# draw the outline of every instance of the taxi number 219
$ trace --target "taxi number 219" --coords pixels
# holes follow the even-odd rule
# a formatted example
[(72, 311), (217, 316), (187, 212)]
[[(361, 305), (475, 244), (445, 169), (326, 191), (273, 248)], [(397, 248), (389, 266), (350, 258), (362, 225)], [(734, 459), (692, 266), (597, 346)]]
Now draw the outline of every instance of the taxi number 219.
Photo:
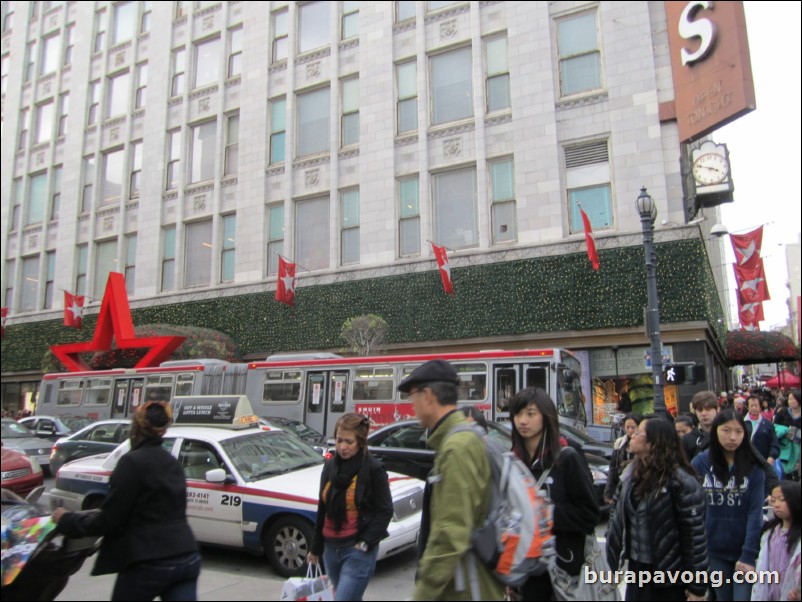
[(221, 504), (229, 506), (241, 506), (242, 501), (240, 496), (224, 494), (222, 496), (222, 500)]

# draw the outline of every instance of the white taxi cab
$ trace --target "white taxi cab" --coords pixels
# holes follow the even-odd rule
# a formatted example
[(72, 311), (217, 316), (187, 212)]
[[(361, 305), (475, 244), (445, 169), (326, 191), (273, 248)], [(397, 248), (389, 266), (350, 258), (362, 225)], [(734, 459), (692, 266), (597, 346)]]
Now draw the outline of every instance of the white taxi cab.
[[(164, 438), (164, 446), (182, 463), (187, 481), (187, 517), (198, 542), (264, 553), (276, 572), (285, 577), (302, 573), (312, 539), (323, 459), (317, 452), (297, 438), (279, 429), (264, 430), (255, 423), (258, 418), (250, 415), (250, 404), (245, 396), (173, 397), (174, 421)], [(108, 491), (109, 479), (120, 457), (131, 448), (128, 440), (112, 452), (78, 460), (64, 465), (58, 472), (55, 486), (49, 493), (53, 501), (69, 510), (99, 508)], [(388, 473), (395, 512), (388, 529), (389, 536), (380, 543), (378, 559), (382, 559), (415, 545), (419, 533), (424, 482), (404, 475)]]

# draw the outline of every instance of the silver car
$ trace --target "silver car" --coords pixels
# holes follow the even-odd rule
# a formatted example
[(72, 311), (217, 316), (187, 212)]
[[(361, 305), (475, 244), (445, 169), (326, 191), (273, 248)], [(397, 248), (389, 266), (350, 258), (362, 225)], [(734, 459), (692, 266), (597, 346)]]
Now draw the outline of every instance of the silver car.
[(36, 459), (42, 468), (49, 473), (50, 457), (52, 442), (39, 438), (24, 426), (9, 418), (2, 418), (2, 443), (4, 447), (18, 451)]

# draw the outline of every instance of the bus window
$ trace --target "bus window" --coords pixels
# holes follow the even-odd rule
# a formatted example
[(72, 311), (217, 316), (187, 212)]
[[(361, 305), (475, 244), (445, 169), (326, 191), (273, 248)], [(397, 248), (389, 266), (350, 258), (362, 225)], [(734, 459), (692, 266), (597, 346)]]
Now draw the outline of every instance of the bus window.
[(453, 364), (454, 367), (458, 374), (458, 401), (472, 401), (483, 400), (486, 398), (487, 384), (487, 366), (484, 364)]
[(495, 386), (496, 394), (496, 408), (497, 412), (509, 412), (509, 407), (510, 401), (515, 392), (517, 384), (517, 370), (514, 368), (498, 368), (496, 371), (496, 382)]
[(59, 391), (57, 405), (61, 406), (70, 405), (79, 405), (81, 402), (83, 387), (83, 380), (69, 380), (67, 381), (62, 381), (59, 386)]
[(263, 402), (268, 403), (296, 403), (300, 401), (301, 378), (301, 371), (282, 371), (267, 371), (263, 388)]
[(324, 404), (323, 400), (325, 385), (325, 375), (322, 373), (309, 373), (308, 377), (306, 393), (306, 409), (307, 413), (322, 413)]
[(525, 387), (536, 387), (544, 390), (550, 394), (548, 384), (548, 380), (547, 367), (528, 367), (526, 370), (526, 378)]
[(111, 379), (105, 378), (107, 379), (90, 379), (86, 392), (85, 405), (106, 405), (109, 403), (111, 396)]
[(194, 383), (195, 373), (183, 373), (177, 375), (175, 391), (175, 396), (188, 396), (193, 394), (194, 388)]
[(163, 401), (168, 402), (172, 396), (173, 375), (154, 375), (146, 377), (145, 386), (145, 392), (144, 401)]
[[(415, 364), (413, 365), (407, 365), (402, 368), (401, 373), (401, 377), (399, 382), (402, 381), (410, 375), (415, 369), (422, 364)], [(408, 398), (408, 394), (403, 392), (399, 392), (399, 400), (405, 400)]]
[(557, 370), (558, 389), (556, 402), (559, 415), (572, 419), (577, 423), (586, 423), (587, 419), (581, 387), (579, 375), (575, 373), (569, 368), (562, 366)]
[(330, 408), (330, 413), (341, 413), (345, 412), (346, 402), (347, 378), (346, 374), (336, 373), (331, 375)]
[(359, 368), (355, 370), (355, 377), (352, 397), (354, 401), (392, 401), (394, 390), (393, 371), (392, 367), (380, 367), (378, 368)]

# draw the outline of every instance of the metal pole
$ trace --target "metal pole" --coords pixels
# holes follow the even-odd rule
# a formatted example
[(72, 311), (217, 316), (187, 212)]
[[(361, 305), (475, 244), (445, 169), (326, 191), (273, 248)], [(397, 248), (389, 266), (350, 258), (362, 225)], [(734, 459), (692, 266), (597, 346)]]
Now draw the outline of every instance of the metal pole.
[(654, 223), (652, 216), (641, 214), (644, 247), (647, 284), (647, 302), (646, 325), (651, 347), (651, 362), (654, 392), (653, 396), (654, 414), (662, 417), (666, 416), (666, 408), (663, 388), (662, 351), (662, 346), (659, 327), (660, 322), (656, 272), (656, 260), (653, 241)]

